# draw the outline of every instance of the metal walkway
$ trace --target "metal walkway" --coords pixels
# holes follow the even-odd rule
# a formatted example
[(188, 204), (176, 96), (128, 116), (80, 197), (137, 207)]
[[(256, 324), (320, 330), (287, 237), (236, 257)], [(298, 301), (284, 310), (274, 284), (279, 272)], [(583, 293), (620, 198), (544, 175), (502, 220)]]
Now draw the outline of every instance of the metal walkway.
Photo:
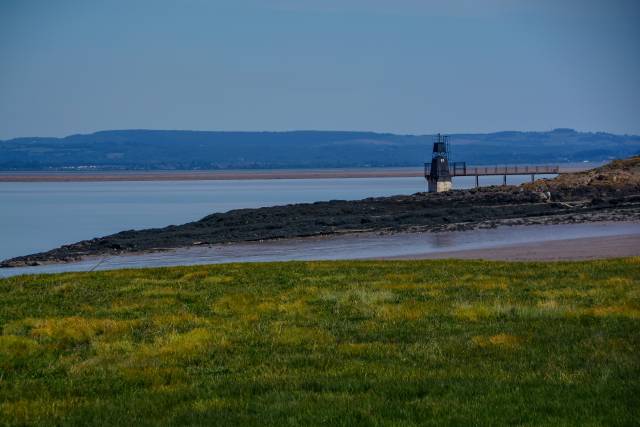
[[(560, 169), (558, 165), (539, 165), (485, 166), (467, 166), (465, 162), (454, 162), (449, 165), (449, 173), (451, 177), (460, 176), (476, 176), (476, 187), (479, 186), (479, 176), (503, 176), (503, 185), (506, 185), (506, 179), (507, 175), (531, 175), (532, 183), (535, 179), (535, 175), (546, 174), (558, 174)], [(429, 177), (431, 170), (431, 163), (425, 163), (424, 168), (425, 177)]]

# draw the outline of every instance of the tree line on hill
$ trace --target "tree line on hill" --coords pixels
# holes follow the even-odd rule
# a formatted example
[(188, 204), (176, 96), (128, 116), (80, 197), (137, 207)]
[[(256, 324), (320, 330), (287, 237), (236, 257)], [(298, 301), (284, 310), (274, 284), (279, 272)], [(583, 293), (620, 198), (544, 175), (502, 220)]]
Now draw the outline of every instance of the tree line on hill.
[[(433, 135), (401, 135), (385, 133), (332, 131), (244, 132), (140, 130), (114, 130), (61, 138), (39, 137), (17, 138), (0, 142), (0, 170), (200, 170), (223, 169), (321, 168), (420, 166), (431, 157)], [(450, 134), (452, 157), (454, 161), (465, 161), (469, 164), (528, 164), (600, 161), (627, 157), (640, 153), (640, 136), (580, 132), (570, 129), (557, 129), (546, 132), (520, 132), (514, 131), (480, 134)]]

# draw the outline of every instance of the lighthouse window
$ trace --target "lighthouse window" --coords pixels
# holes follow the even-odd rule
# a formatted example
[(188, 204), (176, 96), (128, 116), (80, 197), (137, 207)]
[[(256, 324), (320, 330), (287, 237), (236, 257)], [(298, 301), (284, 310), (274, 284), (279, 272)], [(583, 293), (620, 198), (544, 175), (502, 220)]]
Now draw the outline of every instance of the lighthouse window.
[(440, 160), (441, 163), (445, 161), (444, 160), (442, 157)]

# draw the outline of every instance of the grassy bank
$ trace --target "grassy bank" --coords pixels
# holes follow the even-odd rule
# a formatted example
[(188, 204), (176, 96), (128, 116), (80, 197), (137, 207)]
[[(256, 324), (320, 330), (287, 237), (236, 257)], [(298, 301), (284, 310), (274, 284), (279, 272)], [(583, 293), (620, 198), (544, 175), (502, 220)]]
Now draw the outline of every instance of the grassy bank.
[(225, 265), (19, 277), (0, 281), (0, 418), (3, 424), (65, 425), (232, 424), (307, 424), (350, 425), (510, 423), (528, 424), (629, 425), (640, 419), (640, 258), (576, 263), (504, 263), (457, 261), (332, 262)]

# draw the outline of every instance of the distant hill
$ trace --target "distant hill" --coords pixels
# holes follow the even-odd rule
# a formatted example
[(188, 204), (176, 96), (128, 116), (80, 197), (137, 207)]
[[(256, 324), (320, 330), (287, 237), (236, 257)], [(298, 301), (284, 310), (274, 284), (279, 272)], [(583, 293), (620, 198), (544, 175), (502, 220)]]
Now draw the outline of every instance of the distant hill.
[[(68, 169), (139, 170), (178, 170), (217, 169), (381, 167), (419, 166), (430, 157), (432, 135), (401, 135), (366, 132), (318, 131), (263, 132), (171, 131), (156, 130), (117, 130), (98, 132), (86, 135), (74, 135), (63, 138), (31, 137), (0, 141), (0, 170), (61, 170)], [(558, 129), (548, 132), (503, 132), (484, 134), (451, 134), (453, 159), (471, 164), (501, 164), (597, 161), (628, 157), (640, 153), (640, 136), (577, 132), (571, 129)]]

